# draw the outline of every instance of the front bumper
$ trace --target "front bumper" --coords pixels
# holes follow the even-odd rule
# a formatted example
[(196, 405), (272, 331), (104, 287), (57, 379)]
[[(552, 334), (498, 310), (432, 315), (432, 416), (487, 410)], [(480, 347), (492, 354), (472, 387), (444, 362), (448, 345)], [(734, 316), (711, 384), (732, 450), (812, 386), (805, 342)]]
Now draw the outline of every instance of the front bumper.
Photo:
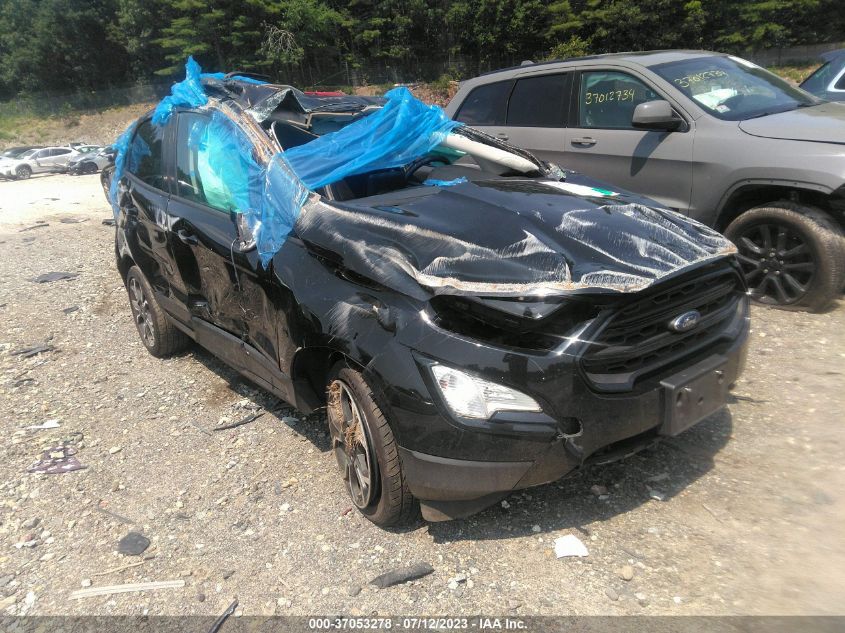
[[(674, 387), (683, 386), (694, 368), (717, 368), (723, 389), (708, 392), (705, 413), (725, 405), (728, 391), (742, 372), (747, 351), (748, 321), (747, 306), (738, 311), (722, 342), (663, 376), (658, 376), (630, 392), (604, 394), (592, 388), (579, 369), (579, 349), (572, 349), (561, 355), (520, 354), (441, 333), (435, 338), (422, 325), (417, 333), (412, 325), (400, 331), (412, 353), (381, 355), (367, 368), (371, 379), (381, 384), (400, 448), (400, 458), (410, 491), (420, 500), (426, 520), (443, 520), (468, 516), (500, 500), (512, 491), (555, 481), (572, 470), (592, 460), (611, 461), (637, 451), (667, 434), (667, 399), (675, 397)], [(431, 379), (426, 358), (475, 372), (486, 378), (521, 390), (541, 402), (544, 414), (498, 414), (490, 421), (456, 419), (443, 403)]]

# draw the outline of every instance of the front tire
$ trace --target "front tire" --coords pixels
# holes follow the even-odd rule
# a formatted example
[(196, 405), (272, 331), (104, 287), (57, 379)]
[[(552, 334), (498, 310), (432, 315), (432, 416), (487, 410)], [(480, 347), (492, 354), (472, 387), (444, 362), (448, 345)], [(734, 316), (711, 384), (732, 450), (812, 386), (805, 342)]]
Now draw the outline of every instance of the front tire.
[(190, 339), (170, 322), (157, 302), (153, 290), (140, 270), (137, 266), (132, 266), (126, 275), (126, 286), (129, 298), (133, 319), (142, 342), (149, 353), (158, 358), (164, 358), (184, 349), (189, 344)]
[(418, 506), (405, 481), (398, 452), (398, 446), (387, 419), (375, 400), (374, 394), (361, 373), (343, 363), (338, 363), (330, 373), (328, 385), (328, 419), (333, 447), (347, 490), (355, 507), (372, 522), (382, 527), (410, 524), (417, 516)]
[(725, 235), (737, 245), (739, 259), (753, 299), (760, 303), (782, 308), (802, 308), (819, 312), (838, 297), (845, 281), (845, 240), (840, 229), (827, 214), (818, 208), (786, 202), (778, 202), (748, 210), (735, 219), (725, 230)]
[(32, 175), (32, 169), (27, 165), (21, 165), (16, 168), (15, 172), (16, 178), (22, 180), (29, 179)]

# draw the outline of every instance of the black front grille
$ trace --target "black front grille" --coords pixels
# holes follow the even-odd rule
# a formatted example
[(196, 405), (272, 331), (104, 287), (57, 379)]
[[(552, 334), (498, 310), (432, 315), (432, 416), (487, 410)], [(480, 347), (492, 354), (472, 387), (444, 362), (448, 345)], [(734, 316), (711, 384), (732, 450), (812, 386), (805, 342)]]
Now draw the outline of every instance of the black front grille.
[[(727, 336), (729, 327), (736, 317), (739, 302), (743, 300), (744, 289), (737, 270), (723, 263), (719, 263), (698, 271), (691, 277), (663, 283), (632, 302), (617, 309), (606, 319), (581, 359), (583, 370), (594, 387), (606, 391), (624, 391), (632, 389), (640, 381), (672, 369)], [(701, 315), (700, 324), (689, 332), (674, 332), (668, 326), (669, 322), (678, 315), (696, 309)]]

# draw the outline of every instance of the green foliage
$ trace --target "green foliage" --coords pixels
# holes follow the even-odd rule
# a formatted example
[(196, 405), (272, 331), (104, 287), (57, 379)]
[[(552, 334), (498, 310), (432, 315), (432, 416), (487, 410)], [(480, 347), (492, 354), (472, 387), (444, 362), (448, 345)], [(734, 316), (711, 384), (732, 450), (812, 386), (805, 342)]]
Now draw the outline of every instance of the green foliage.
[(206, 70), (250, 70), (268, 74), (279, 80), (306, 86), (393, 82), (421, 79), (434, 80), (439, 90), (448, 88), (448, 81), (529, 59), (572, 57), (595, 53), (666, 48), (703, 48), (735, 52), (843, 39), (845, 16), (838, 0), (543, 0), (0, 0), (0, 99), (46, 91), (63, 94), (180, 76), (186, 56), (193, 54)]
[(555, 45), (546, 58), (546, 60), (555, 60), (579, 57), (585, 56), (590, 53), (590, 43), (582, 38), (578, 35), (573, 35), (566, 41)]

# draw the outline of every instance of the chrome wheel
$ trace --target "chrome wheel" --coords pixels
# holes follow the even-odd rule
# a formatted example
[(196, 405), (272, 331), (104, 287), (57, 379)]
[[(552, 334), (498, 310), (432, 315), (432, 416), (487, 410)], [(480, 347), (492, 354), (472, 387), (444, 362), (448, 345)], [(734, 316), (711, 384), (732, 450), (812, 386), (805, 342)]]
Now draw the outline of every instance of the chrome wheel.
[(129, 282), (129, 295), (131, 308), (137, 329), (145, 345), (149, 348), (153, 348), (156, 342), (155, 331), (151, 309), (149, 302), (138, 280), (134, 277), (130, 277)]
[(373, 501), (378, 480), (378, 472), (370, 437), (360, 408), (350, 388), (342, 380), (334, 380), (329, 389), (331, 400), (329, 411), (329, 420), (334, 452), (349, 494), (355, 506), (361, 509), (367, 508)]
[(797, 303), (807, 294), (814, 277), (817, 265), (809, 245), (801, 234), (787, 226), (773, 223), (761, 223), (750, 226), (737, 237), (738, 256), (753, 298), (761, 303), (785, 305)]

